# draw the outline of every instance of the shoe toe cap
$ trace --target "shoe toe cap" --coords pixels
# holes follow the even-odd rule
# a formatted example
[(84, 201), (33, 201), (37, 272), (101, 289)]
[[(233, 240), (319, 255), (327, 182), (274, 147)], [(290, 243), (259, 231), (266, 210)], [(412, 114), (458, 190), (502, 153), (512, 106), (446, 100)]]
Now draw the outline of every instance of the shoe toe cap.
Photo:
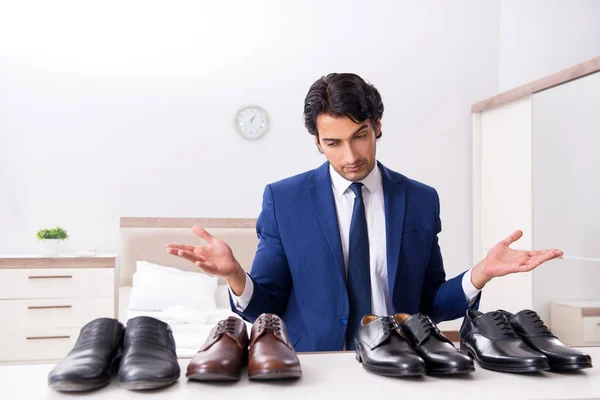
[(427, 358), (427, 367), (436, 369), (469, 370), (474, 368), (474, 363), (472, 359), (466, 355), (461, 353), (457, 351), (447, 352), (436, 353), (430, 354)]
[(124, 360), (119, 369), (119, 379), (123, 381), (150, 380), (154, 379), (159, 380), (167, 379), (171, 378), (175, 375), (179, 375), (179, 366), (177, 362), (169, 359), (160, 358), (149, 356), (143, 357), (137, 357), (134, 359)]
[(548, 357), (551, 364), (566, 365), (591, 365), (592, 361), (590, 356), (588, 354), (576, 352), (567, 354)]
[(416, 369), (425, 368), (425, 362), (418, 354), (412, 353), (407, 352), (403, 353), (396, 354), (390, 357), (388, 361), (383, 361), (383, 363), (388, 365), (398, 367), (404, 369)]
[(50, 382), (77, 380), (91, 380), (101, 378), (107, 374), (107, 366), (94, 360), (80, 360), (77, 362), (61, 362), (49, 373), (48, 378)]

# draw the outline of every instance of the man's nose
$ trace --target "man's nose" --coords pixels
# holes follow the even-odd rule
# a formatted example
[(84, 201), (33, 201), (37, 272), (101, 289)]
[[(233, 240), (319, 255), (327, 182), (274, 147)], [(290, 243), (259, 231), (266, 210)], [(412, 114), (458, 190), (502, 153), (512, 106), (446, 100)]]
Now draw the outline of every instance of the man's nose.
[(354, 165), (358, 159), (359, 158), (357, 153), (353, 147), (351, 143), (347, 143), (344, 148), (345, 152), (344, 153), (344, 161), (346, 165)]

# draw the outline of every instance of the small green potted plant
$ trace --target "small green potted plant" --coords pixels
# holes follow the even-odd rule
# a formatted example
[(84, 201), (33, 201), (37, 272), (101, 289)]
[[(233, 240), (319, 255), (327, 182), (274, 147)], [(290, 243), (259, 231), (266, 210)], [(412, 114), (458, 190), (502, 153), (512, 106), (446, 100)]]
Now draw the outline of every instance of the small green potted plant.
[(59, 254), (60, 242), (62, 240), (68, 239), (68, 235), (66, 231), (60, 227), (55, 227), (57, 228), (45, 229), (40, 230), (35, 234), (40, 243), (40, 253), (45, 256), (56, 256)]

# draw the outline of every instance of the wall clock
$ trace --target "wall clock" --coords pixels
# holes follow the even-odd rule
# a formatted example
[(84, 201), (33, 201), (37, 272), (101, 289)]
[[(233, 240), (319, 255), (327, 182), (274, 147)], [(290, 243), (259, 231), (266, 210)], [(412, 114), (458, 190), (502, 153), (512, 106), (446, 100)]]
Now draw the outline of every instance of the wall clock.
[(252, 105), (244, 107), (237, 112), (235, 119), (235, 126), (238, 133), (243, 137), (247, 139), (254, 140), (263, 136), (269, 129), (269, 115), (264, 109), (258, 106)]

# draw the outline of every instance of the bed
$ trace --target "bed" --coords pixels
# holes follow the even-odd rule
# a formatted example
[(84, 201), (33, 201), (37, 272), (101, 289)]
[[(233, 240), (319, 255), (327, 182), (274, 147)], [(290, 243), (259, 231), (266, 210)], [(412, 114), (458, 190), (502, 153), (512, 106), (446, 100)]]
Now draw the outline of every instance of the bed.
[[(203, 240), (195, 236), (191, 229), (194, 224), (200, 225), (212, 234), (228, 243), (231, 247), (237, 260), (246, 271), (250, 270), (258, 242), (255, 219), (197, 218), (156, 218), (122, 217), (120, 221), (120, 247), (118, 261), (118, 294), (117, 309), (119, 320), (126, 324), (128, 319), (142, 315), (152, 316), (167, 322), (171, 326), (177, 347), (178, 358), (188, 358), (197, 352), (213, 327), (218, 321), (234, 314), (230, 309), (228, 298), (228, 291), (225, 281), (221, 278), (211, 278), (217, 281), (214, 297), (214, 308), (212, 304), (205, 310), (198, 311), (178, 304), (171, 304), (166, 308), (147, 310), (132, 309), (132, 285), (137, 268), (145, 262), (182, 271), (200, 274), (205, 274), (190, 262), (169, 254), (165, 250), (165, 243), (204, 244)], [(136, 282), (135, 294), (139, 294), (140, 279)], [(136, 304), (140, 303), (136, 295)], [(188, 277), (196, 278), (186, 273)], [(247, 322), (248, 328), (252, 326)]]

